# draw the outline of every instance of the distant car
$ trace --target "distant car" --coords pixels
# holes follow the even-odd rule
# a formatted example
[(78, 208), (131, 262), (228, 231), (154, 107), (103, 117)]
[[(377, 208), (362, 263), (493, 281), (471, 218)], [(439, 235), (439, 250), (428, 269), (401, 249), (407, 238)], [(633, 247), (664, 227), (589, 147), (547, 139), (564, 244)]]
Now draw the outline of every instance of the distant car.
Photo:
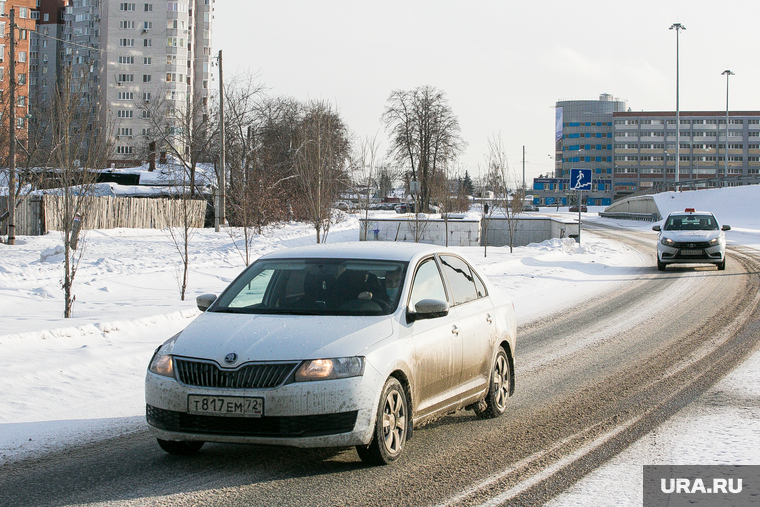
[[(570, 213), (571, 212), (576, 212), (576, 214), (579, 210), (578, 206), (577, 205), (569, 208)], [(580, 212), (586, 212), (588, 211), (587, 206), (583, 205), (585, 206), (581, 206)]]
[(523, 211), (526, 212), (536, 212), (540, 211), (539, 207), (534, 205), (526, 205), (523, 207)]
[(401, 214), (406, 213), (414, 213), (414, 209), (415, 209), (414, 203), (404, 203), (400, 204), (396, 204), (394, 208), (396, 212)]
[(242, 272), (219, 296), (200, 295), (196, 302), (203, 313), (185, 329), (157, 348), (150, 362), (145, 380), (146, 418), (161, 448), (172, 454), (190, 454), (198, 451), (206, 441), (312, 447), (355, 447), (363, 462), (386, 465), (400, 457), (413, 428), (462, 408), (471, 410), (484, 419), (504, 414), (509, 396), (513, 393), (516, 323), (513, 305), (464, 258), (446, 248), (423, 244), (370, 242), (321, 245), (283, 250), (262, 257)]
[(333, 204), (333, 208), (336, 209), (346, 212), (349, 212), (351, 207), (350, 207), (348, 203), (344, 202), (336, 202)]
[(663, 272), (668, 264), (681, 263), (710, 263), (715, 264), (719, 270), (724, 270), (726, 265), (726, 245), (724, 231), (732, 229), (727, 225), (721, 226), (713, 214), (705, 211), (697, 211), (692, 208), (687, 208), (684, 212), (671, 212), (661, 225), (654, 225), (652, 229), (659, 232), (657, 247), (657, 269)]

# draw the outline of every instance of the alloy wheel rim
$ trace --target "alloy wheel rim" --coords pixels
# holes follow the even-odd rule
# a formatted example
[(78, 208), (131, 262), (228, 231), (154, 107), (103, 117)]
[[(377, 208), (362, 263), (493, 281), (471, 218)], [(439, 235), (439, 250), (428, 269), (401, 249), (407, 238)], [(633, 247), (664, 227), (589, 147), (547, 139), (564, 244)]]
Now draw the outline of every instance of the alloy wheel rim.
[(501, 355), (497, 357), (497, 358), (494, 370), (493, 382), (494, 394), (494, 400), (495, 404), (499, 410), (503, 410), (505, 408), (509, 394), (509, 377), (507, 359)]
[(388, 394), (384, 404), (383, 415), (383, 435), (385, 448), (391, 454), (396, 454), (400, 452), (405, 435), (406, 427), (406, 410), (404, 396), (395, 389)]

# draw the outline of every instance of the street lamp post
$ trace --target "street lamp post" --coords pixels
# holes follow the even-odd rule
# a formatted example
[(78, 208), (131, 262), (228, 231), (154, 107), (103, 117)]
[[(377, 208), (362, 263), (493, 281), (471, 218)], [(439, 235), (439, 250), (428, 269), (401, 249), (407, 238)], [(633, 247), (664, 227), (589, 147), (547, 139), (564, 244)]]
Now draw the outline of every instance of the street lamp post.
[(724, 161), (725, 159), (724, 172), (724, 177), (723, 184), (719, 185), (722, 186), (727, 185), (728, 173), (728, 140), (729, 118), (729, 76), (736, 74), (731, 71), (727, 69), (721, 73), (726, 76), (726, 120)]
[(681, 23), (674, 23), (669, 29), (676, 30), (677, 47), (676, 84), (676, 154), (675, 177), (675, 185), (677, 191), (679, 186), (680, 158), (680, 79), (679, 56), (679, 37), (680, 31), (686, 29)]

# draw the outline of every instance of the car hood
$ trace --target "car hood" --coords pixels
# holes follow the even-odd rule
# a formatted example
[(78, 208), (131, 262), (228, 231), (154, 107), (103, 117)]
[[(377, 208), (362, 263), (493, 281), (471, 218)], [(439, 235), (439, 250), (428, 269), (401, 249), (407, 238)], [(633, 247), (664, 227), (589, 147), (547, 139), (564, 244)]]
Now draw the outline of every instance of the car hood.
[(234, 353), (238, 355), (238, 363), (250, 361), (280, 361), (355, 356), (360, 355), (370, 346), (390, 336), (394, 329), (392, 316), (330, 316), (252, 315), (206, 312), (193, 321), (180, 335), (171, 351), (172, 355), (212, 360), (222, 365), (227, 354)]
[(721, 231), (715, 230), (704, 231), (696, 230), (692, 230), (690, 231), (663, 231), (663, 236), (679, 242), (702, 241), (708, 241), (721, 236)]

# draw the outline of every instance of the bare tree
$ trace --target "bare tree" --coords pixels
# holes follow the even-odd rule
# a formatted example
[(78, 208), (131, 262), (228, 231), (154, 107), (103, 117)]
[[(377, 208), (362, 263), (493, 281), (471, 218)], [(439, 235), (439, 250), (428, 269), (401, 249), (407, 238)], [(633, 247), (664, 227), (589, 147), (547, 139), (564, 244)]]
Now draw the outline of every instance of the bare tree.
[(346, 126), (336, 111), (327, 102), (315, 101), (307, 105), (305, 113), (299, 127), (293, 167), (300, 190), (301, 207), (306, 219), (315, 227), (317, 243), (324, 242), (329, 232), (333, 203), (341, 190), (347, 187), (348, 181), (345, 166), (350, 152), (350, 143)]
[(369, 215), (376, 179), (379, 171), (377, 158), (378, 156), (379, 145), (376, 136), (372, 138), (368, 137), (360, 141), (358, 146), (352, 158), (351, 167), (354, 174), (354, 187), (358, 190), (359, 208), (364, 216), (364, 222), (360, 225), (363, 229), (363, 236), (366, 238), (369, 228)]
[[(175, 197), (180, 203), (180, 225), (176, 227), (171, 225), (167, 228), (166, 232), (174, 244), (182, 263), (182, 273), (179, 281), (180, 299), (184, 302), (186, 294), (190, 262), (189, 249), (190, 241), (197, 231), (197, 226), (194, 213), (191, 204), (195, 200), (191, 195), (191, 187), (190, 178), (185, 167), (179, 166), (173, 162), (169, 162), (169, 170), (181, 184), (174, 187)], [(176, 217), (165, 217), (170, 224), (174, 222)]]
[(449, 164), (443, 165), (434, 178), (431, 190), (431, 196), (435, 203), (439, 209), (441, 218), (444, 222), (445, 246), (449, 246), (449, 221), (452, 213), (456, 211), (460, 211), (458, 204), (456, 190), (457, 185), (455, 181), (452, 181), (451, 175), (452, 171)]
[(174, 168), (180, 167), (187, 172), (186, 182), (190, 192), (190, 197), (194, 198), (200, 187), (209, 182), (196, 181), (197, 165), (202, 162), (211, 162), (215, 153), (215, 145), (218, 127), (208, 98), (197, 93), (184, 102), (171, 99), (173, 91), (163, 90), (150, 99), (143, 98), (137, 102), (147, 126), (147, 143), (143, 146), (147, 156), (152, 146), (157, 151), (163, 152), (178, 161)]
[(98, 103), (85, 92), (85, 83), (73, 79), (70, 69), (64, 69), (60, 84), (52, 98), (50, 125), (51, 131), (50, 157), (55, 169), (53, 175), (61, 196), (53, 210), (45, 210), (56, 214), (61, 227), (64, 253), (64, 273), (62, 284), (64, 295), (64, 318), (70, 318), (75, 297), (72, 289), (79, 263), (85, 250), (84, 231), (91, 207), (90, 205), (97, 176), (95, 169), (104, 167), (112, 149), (111, 140), (112, 126), (94, 123), (91, 113)]
[(453, 160), (466, 145), (460, 135), (460, 129), (457, 117), (452, 112), (444, 93), (430, 86), (423, 86), (411, 91), (393, 91), (388, 99), (386, 108), (382, 116), (382, 120), (391, 137), (390, 154), (398, 161), (409, 166), (413, 179), (419, 183), (419, 201), (423, 211), (427, 211), (430, 199), (430, 182), (437, 170), (444, 162)]
[(513, 246), (519, 224), (518, 216), (522, 213), (524, 195), (524, 191), (520, 189), (514, 192), (510, 192), (508, 177), (511, 173), (501, 138), (494, 136), (488, 140), (487, 172), (485, 178), (484, 186), (486, 190), (493, 193), (489, 210), (483, 214), (485, 239), (484, 244), (484, 258), (487, 254), (488, 234), (491, 219), (497, 211), (505, 221), (506, 219), (508, 240), (511, 254), (513, 250)]

